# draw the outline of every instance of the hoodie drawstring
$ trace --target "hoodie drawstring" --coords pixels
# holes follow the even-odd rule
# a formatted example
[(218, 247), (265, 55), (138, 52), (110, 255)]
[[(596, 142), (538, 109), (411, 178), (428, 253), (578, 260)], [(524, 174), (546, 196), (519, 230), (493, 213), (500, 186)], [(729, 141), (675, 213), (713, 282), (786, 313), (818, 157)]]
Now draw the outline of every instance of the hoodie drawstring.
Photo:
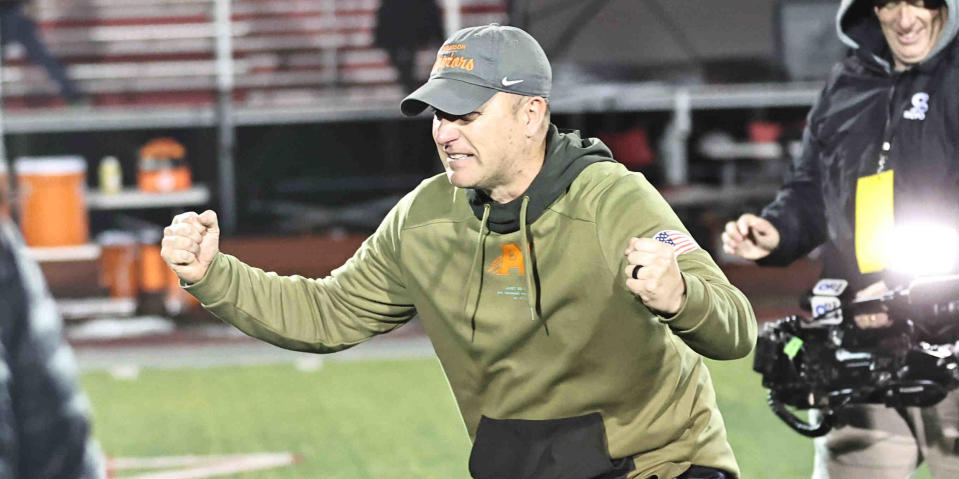
[[(471, 342), (475, 339), (476, 326), (475, 321), (475, 314), (477, 310), (482, 284), (483, 273), (482, 268), (482, 259), (485, 248), (486, 228), (491, 209), (490, 204), (485, 204), (478, 235), (476, 248), (468, 277), (466, 288), (466, 294), (464, 300), (464, 313), (466, 318), (469, 318), (471, 325)], [(473, 281), (476, 274), (477, 265), (479, 265), (479, 271), (478, 275), (480, 279), (479, 287), (474, 292), (472, 288)]]
[(532, 252), (530, 248), (528, 239), (527, 212), (530, 196), (524, 196), (521, 206), (519, 222), (520, 226), (523, 259), (524, 263), (524, 274), (527, 285), (527, 297), (531, 320), (535, 321), (539, 318), (536, 307), (537, 303), (537, 297), (533, 277), (533, 273)]

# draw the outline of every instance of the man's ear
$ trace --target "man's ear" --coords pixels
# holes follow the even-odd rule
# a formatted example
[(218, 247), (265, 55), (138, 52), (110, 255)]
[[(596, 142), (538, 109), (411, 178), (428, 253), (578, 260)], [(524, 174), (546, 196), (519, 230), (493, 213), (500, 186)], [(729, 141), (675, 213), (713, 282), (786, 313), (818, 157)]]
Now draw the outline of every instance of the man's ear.
[(541, 131), (542, 123), (547, 111), (547, 103), (545, 99), (539, 96), (529, 97), (523, 108), (522, 112), (525, 118), (524, 129), (524, 134), (530, 138), (537, 136)]

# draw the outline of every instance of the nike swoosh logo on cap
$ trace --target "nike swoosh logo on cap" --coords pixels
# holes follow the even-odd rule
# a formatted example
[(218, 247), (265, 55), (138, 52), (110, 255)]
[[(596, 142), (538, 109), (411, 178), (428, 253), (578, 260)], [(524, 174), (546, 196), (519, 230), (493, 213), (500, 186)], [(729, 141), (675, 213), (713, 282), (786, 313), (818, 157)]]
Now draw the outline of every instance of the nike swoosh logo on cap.
[(519, 79), (521, 80), (508, 80), (508, 77), (504, 77), (501, 82), (504, 87), (509, 87), (515, 85), (524, 81), (525, 80)]

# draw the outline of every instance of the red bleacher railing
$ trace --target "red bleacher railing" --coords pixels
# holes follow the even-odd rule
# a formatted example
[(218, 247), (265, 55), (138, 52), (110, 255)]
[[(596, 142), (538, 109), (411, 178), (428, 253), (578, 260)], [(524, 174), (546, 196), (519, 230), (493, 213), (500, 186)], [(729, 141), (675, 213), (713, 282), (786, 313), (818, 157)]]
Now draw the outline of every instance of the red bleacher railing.
[[(215, 31), (212, 0), (35, 0), (28, 11), (37, 23), (40, 37), (89, 100), (96, 106), (135, 106), (216, 103)], [(400, 89), (388, 56), (372, 43), (379, 0), (237, 0), (232, 2), (234, 101), (259, 105), (294, 103), (315, 100), (352, 90), (351, 95), (380, 95)], [(23, 49), (11, 44), (4, 52), (3, 81), (4, 108), (15, 109), (63, 105), (55, 84), (42, 69), (27, 58)], [(463, 25), (505, 21), (505, 6), (501, 0), (460, 0)], [(417, 58), (417, 70), (424, 79), (432, 62), (433, 51), (421, 51)]]

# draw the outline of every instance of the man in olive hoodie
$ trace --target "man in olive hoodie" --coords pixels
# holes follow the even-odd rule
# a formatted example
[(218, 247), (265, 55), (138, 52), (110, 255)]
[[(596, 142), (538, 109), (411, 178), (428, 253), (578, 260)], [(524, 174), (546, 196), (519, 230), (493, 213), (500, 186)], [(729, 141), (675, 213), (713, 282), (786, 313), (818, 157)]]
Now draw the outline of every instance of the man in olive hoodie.
[(165, 231), (162, 255), (190, 291), (214, 314), (253, 336), (288, 349), (326, 353), (339, 351), (396, 328), (419, 314), (443, 367), (473, 443), (469, 470), (478, 479), (738, 478), (737, 468), (703, 358), (738, 359), (749, 353), (756, 338), (755, 316), (745, 296), (730, 284), (706, 252), (697, 246), (672, 210), (642, 175), (627, 171), (600, 141), (561, 131), (549, 123), (550, 64), (537, 42), (522, 30), (493, 24), (458, 31), (442, 45), (428, 82), (401, 102), (404, 114), (415, 115), (430, 107), (434, 112), (433, 137), (447, 173), (425, 180), (394, 207), (378, 228), (347, 263), (325, 278), (281, 277), (246, 265), (217, 249), (219, 232), (214, 211), (181, 214)]

